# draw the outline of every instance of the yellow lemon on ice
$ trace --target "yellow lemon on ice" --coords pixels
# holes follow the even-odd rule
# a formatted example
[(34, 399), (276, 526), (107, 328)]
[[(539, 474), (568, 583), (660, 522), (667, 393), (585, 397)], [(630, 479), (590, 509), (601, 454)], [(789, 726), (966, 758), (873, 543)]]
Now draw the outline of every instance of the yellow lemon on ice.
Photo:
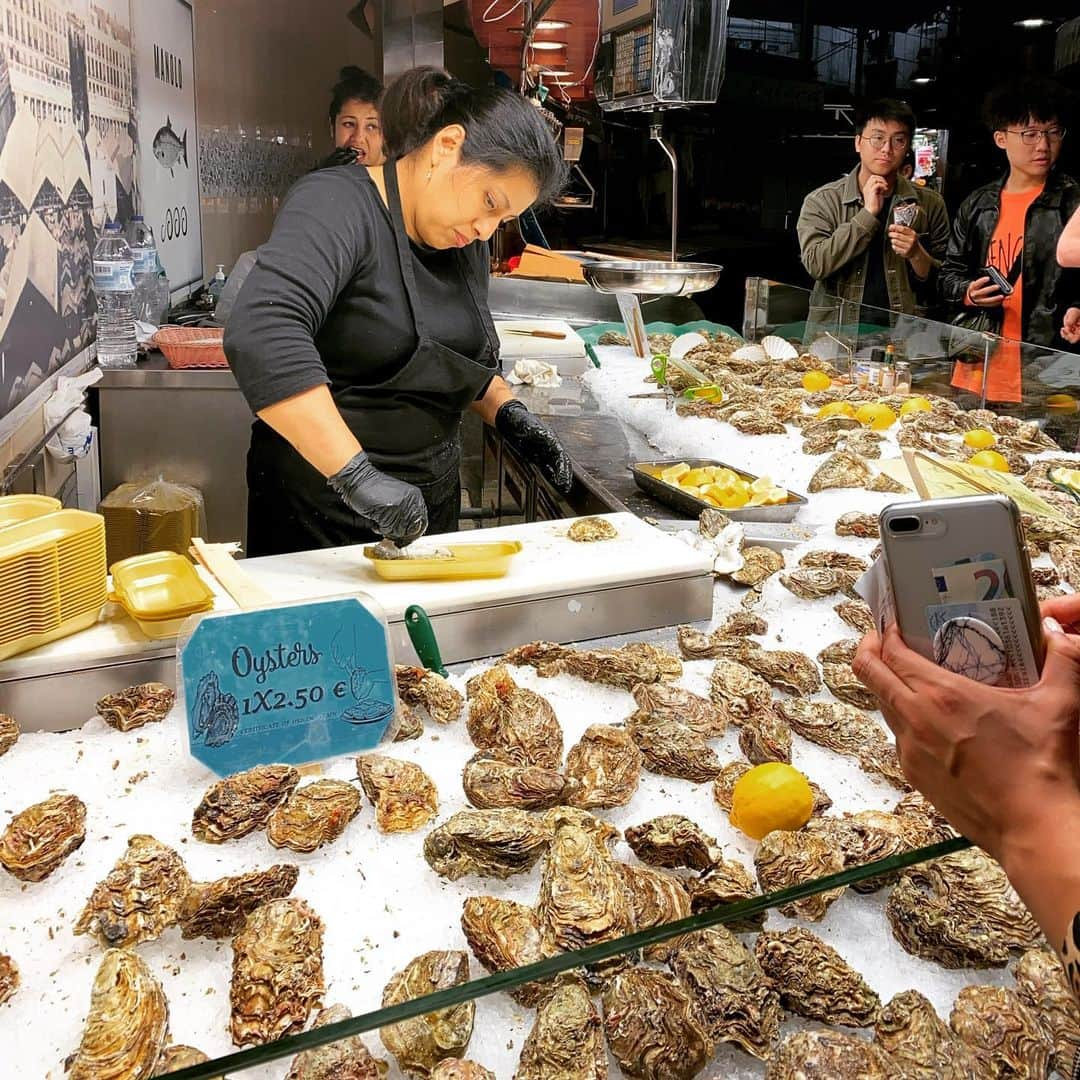
[(984, 449), (971, 456), (968, 460), (969, 464), (1006, 473), (1010, 472), (1009, 464), (1005, 457), (995, 450)]
[(816, 369), (805, 372), (801, 380), (803, 388), (809, 392), (816, 392), (828, 389), (831, 385), (832, 380), (825, 372)]
[(850, 402), (842, 401), (827, 403), (819, 409), (816, 414), (816, 419), (825, 419), (836, 416), (842, 416), (855, 417), (855, 408)]
[(1073, 396), (1064, 393), (1049, 395), (1046, 399), (1046, 404), (1049, 409), (1061, 412), (1075, 412), (1077, 409), (1077, 401)]
[(867, 403), (860, 407), (854, 416), (860, 423), (874, 431), (883, 431), (892, 426), (898, 420), (896, 415), (888, 405), (881, 403)]
[(913, 396), (904, 401), (900, 408), (900, 415), (902, 416), (911, 414), (917, 412), (932, 411), (932, 406), (929, 400), (922, 396)]
[(769, 762), (752, 768), (737, 781), (732, 792), (732, 807), (729, 817), (732, 824), (753, 839), (758, 840), (775, 830), (793, 831), (802, 827), (810, 818), (813, 809), (814, 797), (807, 778), (798, 770), (786, 763)]
[(968, 431), (963, 434), (963, 442), (969, 447), (975, 450), (985, 450), (994, 446), (997, 440), (993, 432), (979, 428)]

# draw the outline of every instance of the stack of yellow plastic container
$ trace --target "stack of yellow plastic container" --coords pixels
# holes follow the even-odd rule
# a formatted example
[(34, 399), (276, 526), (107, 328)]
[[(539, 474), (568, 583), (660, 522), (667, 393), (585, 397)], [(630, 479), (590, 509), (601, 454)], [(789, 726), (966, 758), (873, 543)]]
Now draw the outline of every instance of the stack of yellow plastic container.
[(176, 637), (188, 617), (212, 609), (214, 601), (214, 593), (198, 574), (190, 561), (173, 551), (160, 551), (128, 558), (112, 565), (111, 570), (113, 591), (110, 598), (124, 608), (147, 637), (154, 639)]
[(94, 625), (106, 600), (106, 570), (105, 523), (101, 515), (75, 510), (59, 509), (57, 501), (37, 496), (11, 496), (0, 499), (0, 661)]

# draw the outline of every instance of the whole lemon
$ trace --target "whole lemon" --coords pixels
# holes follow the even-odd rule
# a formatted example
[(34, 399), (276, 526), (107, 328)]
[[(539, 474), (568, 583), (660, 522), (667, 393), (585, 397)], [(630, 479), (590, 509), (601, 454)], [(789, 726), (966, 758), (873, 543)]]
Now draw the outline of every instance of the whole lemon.
[(1077, 411), (1077, 402), (1074, 397), (1066, 393), (1048, 395), (1046, 399), (1046, 405), (1049, 409), (1064, 412), (1073, 412)]
[(861, 406), (855, 414), (855, 418), (862, 424), (874, 431), (884, 431), (897, 422), (897, 415), (886, 405), (882, 403), (868, 403)]
[(824, 371), (814, 369), (804, 373), (801, 380), (803, 388), (810, 392), (816, 392), (828, 389), (831, 385), (832, 380)]
[(913, 396), (904, 401), (900, 408), (900, 415), (902, 416), (911, 414), (917, 412), (932, 411), (932, 406), (930, 402), (927, 398), (920, 396)]
[(984, 449), (971, 456), (968, 460), (969, 464), (1006, 473), (1010, 472), (1009, 464), (1005, 457), (996, 450)]
[(985, 429), (974, 429), (964, 433), (962, 438), (964, 443), (969, 447), (976, 450), (984, 450), (994, 446), (996, 443), (997, 439), (994, 433)]
[(837, 401), (826, 404), (819, 409), (816, 414), (816, 419), (825, 419), (836, 416), (842, 416), (855, 417), (855, 408), (850, 402), (842, 401)]
[(752, 839), (759, 840), (769, 833), (777, 830), (794, 831), (806, 824), (812, 813), (814, 797), (807, 778), (798, 770), (786, 763), (769, 762), (752, 768), (737, 781), (732, 792), (732, 807), (729, 817), (732, 824)]

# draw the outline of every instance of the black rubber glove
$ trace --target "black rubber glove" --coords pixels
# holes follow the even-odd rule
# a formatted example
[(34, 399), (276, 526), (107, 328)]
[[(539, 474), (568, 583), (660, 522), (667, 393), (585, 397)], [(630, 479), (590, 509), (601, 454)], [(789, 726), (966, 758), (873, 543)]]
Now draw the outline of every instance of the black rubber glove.
[(387, 475), (373, 465), (365, 451), (361, 451), (326, 482), (356, 514), (370, 523), (374, 531), (402, 547), (415, 540), (426, 531), (428, 523), (427, 509), (420, 491), (415, 486)]
[(358, 158), (358, 152), (354, 147), (344, 146), (336, 149), (316, 165), (314, 171), (345, 165), (355, 164)]
[(572, 462), (554, 432), (545, 424), (531, 413), (521, 400), (511, 399), (500, 407), (495, 418), (495, 429), (526, 460), (537, 465), (547, 480), (562, 494), (569, 494), (573, 481), (573, 471)]

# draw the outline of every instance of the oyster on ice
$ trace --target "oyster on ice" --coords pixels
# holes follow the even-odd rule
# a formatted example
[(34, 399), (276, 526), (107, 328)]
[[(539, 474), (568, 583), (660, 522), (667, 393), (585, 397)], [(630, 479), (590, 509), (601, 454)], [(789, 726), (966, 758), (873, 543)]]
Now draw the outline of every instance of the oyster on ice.
[(404, 665), (395, 665), (395, 680), (399, 696), (405, 704), (413, 708), (422, 707), (436, 724), (445, 725), (456, 721), (461, 715), (464, 705), (464, 698), (443, 676), (424, 668)]
[(597, 517), (587, 517), (576, 520), (568, 529), (567, 535), (570, 540), (581, 543), (586, 543), (611, 540), (618, 536), (618, 530), (606, 519)]
[(150, 836), (141, 834), (130, 837), (126, 851), (103, 881), (96, 886), (74, 927), (75, 934), (94, 933), (105, 947), (129, 947), (155, 939), (167, 928), (178, 922), (182, 902), (191, 884), (190, 877), (179, 854)]
[[(691, 626), (680, 626), (677, 630), (677, 640), (681, 655), (688, 660), (714, 659), (726, 655), (737, 655), (745, 643), (745, 638), (740, 635), (727, 634), (722, 628), (707, 634)], [(753, 617), (752, 612), (739, 612)]]
[(608, 1080), (608, 1061), (601, 1021), (593, 1005), (588, 987), (579, 976), (566, 974), (559, 977), (550, 993), (539, 1005), (535, 1022), (524, 1043), (514, 1080)]
[(424, 844), (424, 857), (431, 867), (442, 876), (455, 880), (468, 873), (504, 878), (530, 870), (545, 851), (552, 838), (553, 830), (542, 816), (511, 809), (460, 811), (427, 835)]
[(2, 1004), (12, 996), (19, 986), (20, 978), (17, 966), (10, 956), (0, 953), (0, 1004)]
[(423, 735), (425, 729), (422, 719), (417, 711), (407, 704), (400, 703), (397, 713), (397, 730), (393, 740), (395, 742), (409, 741), (418, 738)]
[(710, 700), (730, 715), (734, 723), (740, 723), (756, 712), (771, 706), (773, 693), (767, 682), (743, 664), (733, 659), (721, 658), (716, 661), (710, 680)]
[(666, 868), (688, 868), (704, 872), (723, 860), (723, 854), (716, 840), (707, 834), (695, 823), (683, 815), (671, 814), (660, 816), (638, 825), (627, 828), (624, 834), (627, 843), (642, 862), (652, 866)]
[(743, 549), (743, 566), (730, 575), (732, 581), (754, 588), (761, 585), (770, 577), (785, 567), (783, 554), (767, 547), (754, 545)]
[(741, 433), (749, 435), (779, 434), (784, 435), (787, 429), (781, 421), (775, 418), (768, 412), (756, 409), (744, 409), (734, 412), (727, 421)]
[(480, 752), (469, 760), (463, 770), (462, 781), (466, 797), (471, 805), (480, 809), (516, 808), (522, 810), (541, 810), (562, 804), (577, 787), (576, 781), (570, 781), (562, 773), (538, 766), (510, 764), (486, 752)]
[(874, 629), (873, 613), (866, 601), (849, 599), (835, 605), (833, 609), (841, 620), (861, 635), (865, 635)]
[[(734, 759), (722, 768), (714, 783), (713, 792), (714, 798), (720, 808), (727, 813), (731, 813), (734, 787), (740, 778), (754, 766), (749, 760)], [(815, 781), (807, 780), (814, 798), (812, 815), (824, 814), (832, 805), (832, 799)]]
[(816, 665), (807, 655), (794, 650), (770, 650), (748, 645), (738, 656), (739, 661), (763, 678), (773, 686), (792, 695), (805, 696), (817, 692), (822, 686), (820, 674)]
[(581, 650), (549, 642), (538, 642), (518, 647), (505, 655), (504, 661), (509, 664), (533, 666), (543, 678), (561, 674), (573, 675), (590, 682), (600, 683), (629, 691), (638, 683), (648, 683), (679, 677), (682, 673), (681, 660), (665, 649), (644, 642), (633, 642), (613, 649)]
[(824, 461), (814, 473), (809, 483), (809, 492), (816, 493), (833, 488), (848, 488), (861, 487), (871, 479), (871, 471), (861, 457), (848, 451), (837, 451)]
[(822, 667), (822, 677), (825, 684), (833, 695), (839, 700), (855, 706), (861, 709), (873, 711), (881, 707), (878, 699), (855, 675), (850, 663), (823, 662)]
[(223, 878), (207, 883), (193, 883), (183, 898), (179, 910), (179, 920), (182, 936), (186, 939), (199, 937), (212, 938), (232, 937), (241, 930), (247, 917), (257, 908), (271, 900), (282, 899), (291, 893), (298, 879), (300, 868), (291, 864), (277, 864), (265, 869)]
[(539, 694), (518, 686), (503, 663), (469, 679), (467, 686), (469, 705), (467, 724), (468, 734), (476, 746), (511, 764), (532, 765), (558, 771), (562, 762), (563, 737), (561, 728), (549, 702)]
[(716, 633), (729, 637), (763, 636), (768, 632), (768, 624), (762, 617), (751, 612), (737, 611), (732, 613), (718, 629)]
[(764, 1080), (895, 1080), (897, 1074), (895, 1065), (878, 1046), (854, 1035), (831, 1029), (814, 1029), (794, 1032), (785, 1038), (768, 1063)]
[(809, 1019), (855, 1027), (872, 1026), (877, 1019), (881, 1004), (878, 994), (870, 988), (860, 973), (850, 966), (838, 952), (816, 935), (800, 927), (781, 931), (766, 931), (759, 935), (754, 946), (755, 957), (761, 969), (777, 989), (784, 1007)]
[(416, 830), (431, 821), (438, 812), (438, 795), (434, 784), (423, 770), (414, 763), (371, 753), (356, 758), (359, 779), (365, 794), (375, 806), (377, 826), (384, 834)]
[[(354, 1035), (313, 1049), (303, 1051), (294, 1058), (285, 1080), (380, 1080), (389, 1071), (386, 1062), (373, 1056), (359, 1035)], [(313, 1025), (313, 1029), (349, 1019), (351, 1014), (343, 1005), (334, 1005), (320, 1010)]]
[(858, 640), (845, 638), (825, 646), (817, 655), (818, 661), (823, 664), (827, 663), (840, 664), (844, 663), (851, 664), (853, 660), (858, 647)]
[(780, 999), (777, 992), (761, 970), (753, 955), (727, 928), (716, 927), (683, 936), (679, 941), (670, 962), (671, 968), (694, 1000), (710, 1037), (717, 1043), (734, 1043), (756, 1058), (767, 1060), (779, 1037)]
[(844, 439), (844, 447), (847, 452), (855, 454), (864, 459), (877, 459), (881, 457), (881, 450), (882, 436), (875, 432), (867, 430), (849, 432)]
[(681, 778), (700, 783), (709, 781), (717, 775), (721, 767), (715, 752), (700, 734), (675, 720), (655, 720), (637, 721), (634, 715), (628, 722), (629, 734), (641, 752), (645, 768), (653, 773)]
[(169, 712), (175, 702), (175, 691), (161, 683), (149, 682), (103, 696), (96, 703), (96, 712), (110, 726), (120, 731), (125, 732), (141, 727), (150, 722), (160, 722)]
[(894, 814), (909, 821), (930, 843), (944, 841), (958, 835), (944, 816), (920, 792), (912, 791), (901, 798), (893, 809)]
[(1043, 949), (1031, 949), (1024, 953), (1011, 969), (1017, 988), (1017, 994), (1036, 1016), (1053, 1044), (1053, 1067), (1063, 1077), (1071, 1076), (1080, 1048), (1080, 1013), (1060, 960), (1055, 954)]
[[(691, 897), (691, 910), (695, 913), (760, 896), (756, 882), (743, 865), (736, 861), (722, 859), (699, 877), (686, 879), (686, 885)], [(731, 932), (752, 932), (762, 929), (765, 919), (765, 912), (747, 916), (722, 924)]]
[(601, 996), (604, 1028), (609, 1047), (625, 1075), (653, 1080), (689, 1080), (701, 1071), (713, 1054), (713, 1043), (703, 1025), (695, 1003), (679, 981), (669, 974), (643, 967), (635, 967), (617, 974), (605, 985)]
[(320, 1007), (325, 989), (323, 971), (323, 922), (305, 901), (294, 898), (271, 900), (251, 913), (233, 941), (233, 962), (230, 994), (232, 1039), (237, 1046), (263, 1044), (305, 1029), (310, 1012)]
[(850, 511), (840, 515), (835, 524), (835, 533), (840, 536), (848, 536), (865, 539), (876, 539), (880, 537), (878, 516), (872, 514), (858, 511)]
[(0, 712), (0, 756), (4, 755), (13, 747), (19, 738), (20, 732), (18, 725), (12, 716)]
[[(673, 875), (646, 867), (618, 863), (618, 868), (630, 899), (635, 929), (640, 931), (669, 923), (687, 917), (691, 914), (690, 896), (682, 880)], [(665, 961), (678, 939), (670, 939), (645, 948), (644, 955), (645, 960)]]
[[(774, 831), (763, 838), (754, 855), (755, 869), (762, 892), (767, 893), (841, 872), (844, 867), (843, 853), (827, 839), (807, 832)], [(842, 886), (783, 905), (778, 910), (787, 918), (804, 918), (814, 922), (823, 918), (829, 906), (844, 893)]]
[(659, 682), (648, 684), (639, 684), (633, 688), (632, 693), (638, 708), (628, 721), (629, 726), (644, 726), (665, 721), (675, 722), (706, 738), (722, 736), (727, 728), (729, 718), (726, 711), (710, 700), (672, 684)]
[(950, 1017), (950, 1026), (960, 1039), (972, 1049), (984, 1067), (984, 1074), (996, 1077), (1041, 1078), (1047, 1076), (1052, 1048), (1049, 1038), (1040, 1026), (1039, 1017), (1009, 988), (985, 985), (970, 985), (962, 988), (955, 1001)]
[(984, 1073), (980, 1062), (938, 1015), (931, 1003), (918, 991), (908, 990), (894, 996), (881, 1010), (875, 1025), (875, 1042), (899, 1065), (899, 1075), (905, 1080), (980, 1080)]
[[(472, 1036), (475, 1014), (475, 1002), (468, 1002), (381, 1028), (382, 1042), (395, 1058), (402, 1071), (409, 1076), (428, 1077), (441, 1059), (462, 1057)], [(468, 982), (469, 977), (468, 955), (462, 951), (435, 951), (425, 952), (414, 959), (401, 971), (393, 975), (383, 992), (381, 1005), (385, 1008)]]
[(826, 426), (823, 421), (804, 426), (803, 435), (802, 452), (809, 456), (819, 456), (838, 449), (846, 433), (839, 428)]
[(495, 1074), (481, 1065), (471, 1061), (453, 1058), (440, 1060), (431, 1074), (431, 1080), (496, 1080)]
[(750, 762), (756, 765), (771, 762), (791, 763), (791, 728), (771, 706), (752, 714), (744, 720), (739, 732), (739, 747)]
[(16, 814), (0, 836), (0, 865), (19, 880), (37, 882), (45, 879), (74, 851), (84, 843), (86, 810), (85, 805), (77, 796), (57, 794)]
[(244, 836), (263, 827), (273, 810), (288, 798), (299, 783), (300, 773), (292, 766), (276, 764), (259, 766), (232, 775), (213, 784), (207, 791), (193, 814), (192, 831), (197, 839), (210, 843), (219, 843)]
[(1005, 966), (1011, 953), (1040, 945), (1041, 932), (1013, 889), (1000, 866), (979, 849), (968, 849), (904, 871), (889, 897), (885, 910), (894, 935), (908, 953), (950, 968)]
[(171, 1044), (163, 1049), (155, 1068), (154, 1077), (160, 1077), (187, 1068), (208, 1062), (209, 1058), (205, 1053), (191, 1046), (180, 1044)]
[(286, 847), (294, 851), (308, 853), (337, 839), (360, 810), (361, 800), (360, 793), (355, 786), (344, 781), (324, 778), (294, 790), (286, 802), (279, 805), (271, 814), (267, 822), (266, 831), (271, 844), (277, 848)]
[(911, 488), (895, 480), (885, 472), (881, 472), (865, 485), (866, 490), (879, 493), (900, 494), (911, 493)]
[(168, 1023), (168, 1005), (161, 987), (142, 958), (132, 949), (108, 949), (99, 965), (91, 993), (89, 1010), (80, 1045), (71, 1065), (67, 1080), (101, 1080), (107, 1076), (135, 1080), (153, 1076), (167, 1037)]
[(819, 599), (841, 593), (850, 597), (854, 596), (854, 586), (859, 574), (839, 568), (818, 568), (800, 567), (780, 576), (781, 584), (790, 592), (800, 599), (809, 600)]
[[(811, 819), (805, 827), (807, 831), (825, 838), (842, 851), (846, 868), (856, 867), (905, 852), (933, 841), (930, 835), (921, 831), (916, 823), (883, 811), (867, 810), (838, 816), (824, 816)], [(896, 880), (896, 875), (879, 875), (851, 885), (856, 892), (865, 893), (873, 892)]]
[(624, 805), (630, 801), (637, 789), (640, 780), (642, 753), (625, 729), (603, 724), (595, 724), (588, 727), (578, 742), (568, 751), (565, 768), (567, 777), (577, 784), (565, 800), (569, 805), (584, 809), (607, 808)]
[(868, 569), (868, 564), (865, 559), (849, 553), (825, 549), (819, 549), (807, 553), (798, 561), (801, 568), (840, 570), (860, 575)]
[[(475, 957), (486, 970), (493, 973), (516, 969), (544, 959), (539, 921), (533, 908), (515, 901), (486, 896), (471, 896), (464, 901), (461, 921), (462, 931)], [(516, 1001), (527, 1007), (534, 1007), (549, 987), (542, 983), (529, 983), (509, 991)]]

